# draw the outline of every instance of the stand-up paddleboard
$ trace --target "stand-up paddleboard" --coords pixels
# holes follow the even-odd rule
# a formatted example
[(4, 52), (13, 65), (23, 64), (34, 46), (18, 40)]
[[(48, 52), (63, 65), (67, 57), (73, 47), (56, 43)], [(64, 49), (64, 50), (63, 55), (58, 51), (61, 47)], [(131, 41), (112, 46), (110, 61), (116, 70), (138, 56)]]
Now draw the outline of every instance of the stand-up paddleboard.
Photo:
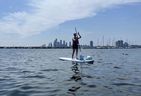
[(94, 62), (94, 60), (93, 59), (89, 60), (86, 59), (82, 60), (74, 58), (72, 58), (60, 57), (59, 59), (63, 61), (70, 61), (78, 63), (88, 63), (93, 64)]

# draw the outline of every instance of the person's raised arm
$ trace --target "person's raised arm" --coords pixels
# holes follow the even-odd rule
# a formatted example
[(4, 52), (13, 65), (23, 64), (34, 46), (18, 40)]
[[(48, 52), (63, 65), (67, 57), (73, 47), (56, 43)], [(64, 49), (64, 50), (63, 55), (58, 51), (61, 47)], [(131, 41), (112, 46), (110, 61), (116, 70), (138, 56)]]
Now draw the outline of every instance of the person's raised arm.
[(78, 31), (78, 36), (80, 37), (78, 37), (80, 40), (81, 36)]

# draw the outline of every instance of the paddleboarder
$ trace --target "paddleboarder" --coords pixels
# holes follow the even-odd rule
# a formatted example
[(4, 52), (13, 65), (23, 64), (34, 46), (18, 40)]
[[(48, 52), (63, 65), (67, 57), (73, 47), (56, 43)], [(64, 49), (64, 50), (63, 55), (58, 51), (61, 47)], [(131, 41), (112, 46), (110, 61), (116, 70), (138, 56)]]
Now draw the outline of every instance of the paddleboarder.
[(77, 32), (73, 34), (74, 37), (72, 39), (72, 47), (73, 51), (72, 54), (72, 58), (74, 58), (74, 53), (76, 53), (76, 58), (78, 58), (78, 52), (79, 42), (80, 37), (81, 39), (81, 34), (80, 36), (79, 31), (77, 34)]

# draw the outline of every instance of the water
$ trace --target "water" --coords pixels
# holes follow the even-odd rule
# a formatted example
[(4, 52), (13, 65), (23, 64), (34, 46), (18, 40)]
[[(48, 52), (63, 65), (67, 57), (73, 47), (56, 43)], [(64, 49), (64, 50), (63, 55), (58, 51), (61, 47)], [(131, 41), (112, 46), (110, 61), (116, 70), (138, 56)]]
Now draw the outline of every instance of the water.
[(61, 56), (67, 57), (71, 57), (71, 51), (73, 50), (67, 49), (11, 49), (0, 49), (0, 96), (141, 96), (141, 49), (88, 49), (82, 50), (82, 54), (87, 55), (92, 55), (95, 61), (94, 64), (72, 64), (72, 62), (61, 61), (57, 59)]

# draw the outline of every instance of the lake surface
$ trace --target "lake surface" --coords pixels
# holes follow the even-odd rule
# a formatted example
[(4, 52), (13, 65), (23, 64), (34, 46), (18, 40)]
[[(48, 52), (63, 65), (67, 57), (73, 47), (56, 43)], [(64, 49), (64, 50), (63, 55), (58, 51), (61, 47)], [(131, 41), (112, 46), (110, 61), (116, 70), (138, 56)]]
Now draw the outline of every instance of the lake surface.
[(95, 61), (94, 64), (75, 64), (71, 62), (65, 61), (61, 61), (57, 58), (62, 57), (71, 57), (72, 50), (68, 49), (0, 49), (0, 96), (141, 96), (141, 49), (83, 49), (81, 54), (85, 55), (89, 55), (93, 56)]

